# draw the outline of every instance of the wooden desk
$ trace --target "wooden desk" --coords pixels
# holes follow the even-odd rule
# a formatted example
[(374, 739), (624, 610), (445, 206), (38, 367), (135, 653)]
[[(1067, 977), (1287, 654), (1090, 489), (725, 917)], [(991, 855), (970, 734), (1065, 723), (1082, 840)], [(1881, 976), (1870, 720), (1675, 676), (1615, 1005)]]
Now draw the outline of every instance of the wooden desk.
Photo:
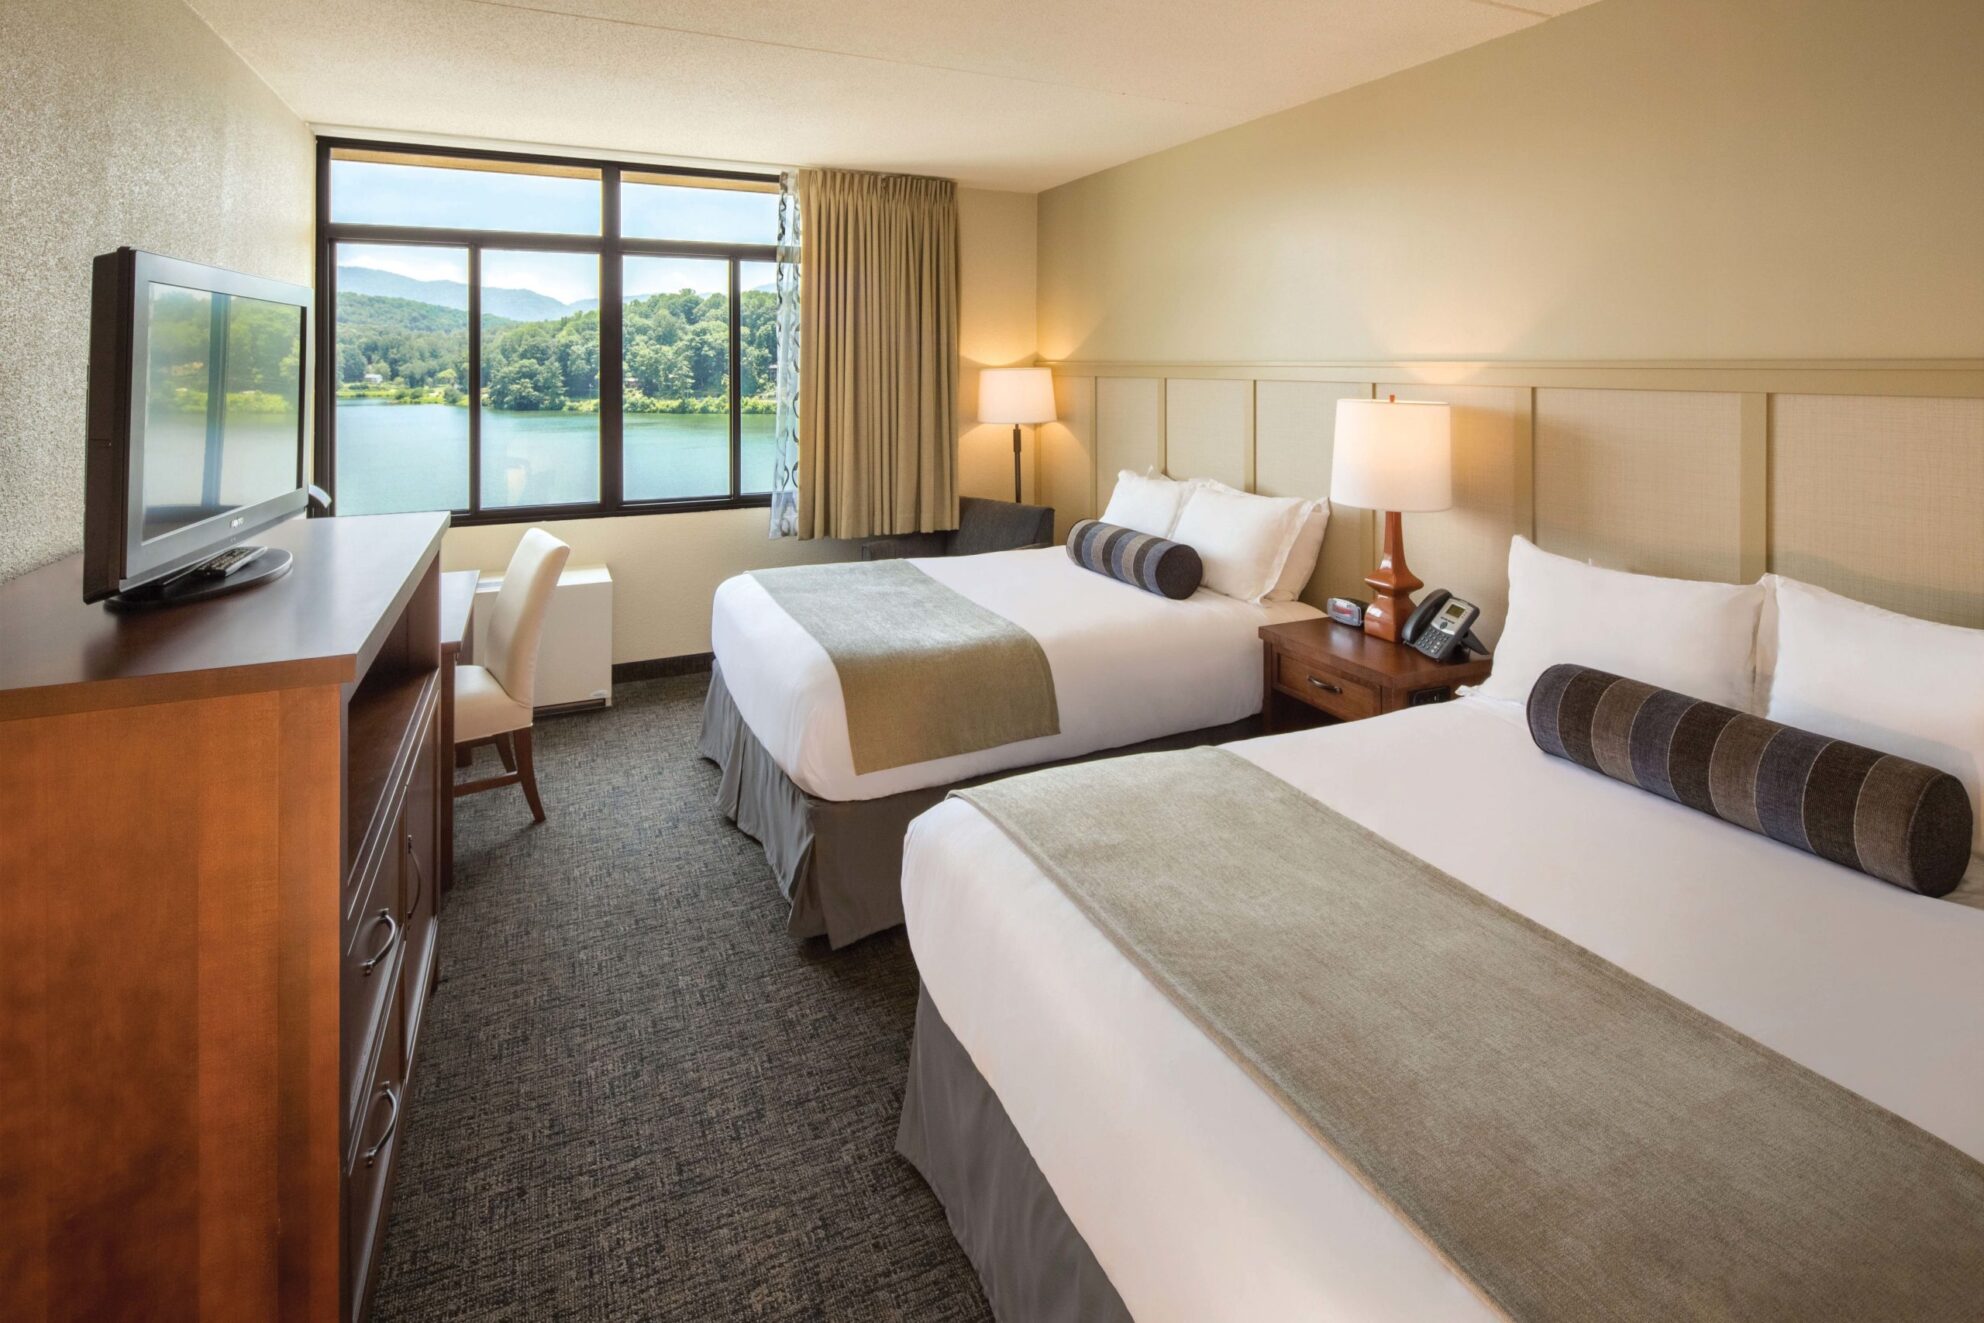
[[(441, 745), (446, 766), (454, 766), (454, 719), (455, 665), (472, 660), (472, 624), (474, 601), (480, 576), (477, 570), (446, 572), (440, 576), (441, 685), (440, 706)], [(453, 793), (441, 796), (440, 827), (439, 888), (443, 902), (452, 886), (453, 862)], [(452, 771), (448, 778), (452, 785)]]

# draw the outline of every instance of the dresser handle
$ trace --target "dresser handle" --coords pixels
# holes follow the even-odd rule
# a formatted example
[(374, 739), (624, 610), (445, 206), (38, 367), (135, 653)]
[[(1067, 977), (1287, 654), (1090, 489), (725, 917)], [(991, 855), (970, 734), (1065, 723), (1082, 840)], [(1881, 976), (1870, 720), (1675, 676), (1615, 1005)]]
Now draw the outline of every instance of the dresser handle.
[(395, 1133), (400, 1113), (400, 1096), (390, 1083), (384, 1083), (379, 1087), (391, 1106), (388, 1123), (378, 1140), (363, 1155), (364, 1164), (368, 1169), (376, 1165), (377, 1160)]
[(409, 901), (406, 917), (410, 920), (415, 916), (421, 899), (424, 894), (425, 882), (424, 871), (421, 867), (416, 849), (414, 836), (410, 831), (406, 836), (405, 845), (408, 861), (412, 867), (416, 883), (415, 888)]
[(1314, 676), (1307, 677), (1309, 685), (1315, 688), (1334, 695), (1342, 695), (1343, 691), (1341, 687)]
[(383, 922), (388, 928), (387, 938), (374, 954), (360, 966), (362, 976), (368, 977), (377, 965), (390, 953), (399, 935), (399, 924), (388, 909), (381, 908), (373, 926)]

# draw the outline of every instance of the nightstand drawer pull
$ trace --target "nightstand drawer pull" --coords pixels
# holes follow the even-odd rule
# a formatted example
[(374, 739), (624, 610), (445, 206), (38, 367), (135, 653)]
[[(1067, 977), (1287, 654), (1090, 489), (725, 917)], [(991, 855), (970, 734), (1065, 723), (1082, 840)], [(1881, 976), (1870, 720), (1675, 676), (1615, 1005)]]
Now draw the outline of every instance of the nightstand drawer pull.
[(1315, 676), (1308, 676), (1309, 685), (1324, 692), (1340, 696), (1344, 691), (1340, 686), (1325, 681)]

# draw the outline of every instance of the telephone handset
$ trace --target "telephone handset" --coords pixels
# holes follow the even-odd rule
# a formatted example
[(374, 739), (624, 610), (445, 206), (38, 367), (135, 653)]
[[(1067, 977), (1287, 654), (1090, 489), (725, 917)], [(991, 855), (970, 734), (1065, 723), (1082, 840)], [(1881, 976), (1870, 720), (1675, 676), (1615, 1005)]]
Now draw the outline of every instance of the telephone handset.
[(1417, 606), (1401, 628), (1400, 640), (1436, 661), (1447, 661), (1463, 650), (1472, 650), (1485, 656), (1489, 651), (1472, 632), (1471, 627), (1480, 615), (1479, 608), (1443, 590), (1435, 589)]

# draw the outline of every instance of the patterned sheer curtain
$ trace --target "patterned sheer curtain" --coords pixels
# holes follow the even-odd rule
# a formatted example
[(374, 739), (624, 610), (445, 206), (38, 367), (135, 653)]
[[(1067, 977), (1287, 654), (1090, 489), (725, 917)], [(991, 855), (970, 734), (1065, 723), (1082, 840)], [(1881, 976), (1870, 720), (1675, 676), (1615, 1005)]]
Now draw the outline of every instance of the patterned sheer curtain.
[(799, 462), (798, 416), (799, 394), (800, 277), (801, 227), (796, 171), (781, 172), (776, 280), (775, 333), (776, 337), (775, 420), (770, 526), (771, 539), (798, 536)]

